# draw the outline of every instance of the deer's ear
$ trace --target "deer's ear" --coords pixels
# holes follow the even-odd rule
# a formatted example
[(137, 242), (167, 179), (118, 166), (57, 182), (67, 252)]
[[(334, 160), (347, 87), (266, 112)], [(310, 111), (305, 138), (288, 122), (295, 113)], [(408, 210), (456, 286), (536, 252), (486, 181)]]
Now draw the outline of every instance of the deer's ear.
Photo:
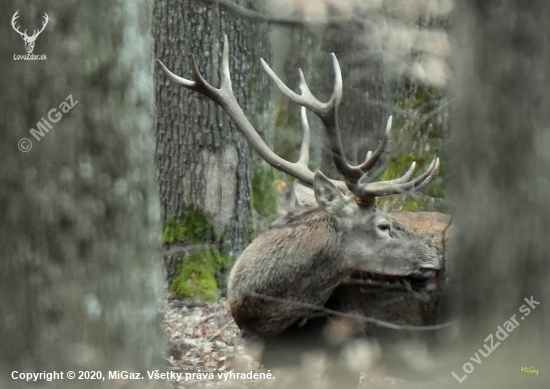
[(320, 171), (316, 171), (314, 178), (313, 187), (316, 200), (319, 206), (328, 213), (335, 216), (342, 216), (348, 213), (349, 208), (352, 206), (351, 201), (345, 197), (338, 187), (337, 187), (325, 176)]

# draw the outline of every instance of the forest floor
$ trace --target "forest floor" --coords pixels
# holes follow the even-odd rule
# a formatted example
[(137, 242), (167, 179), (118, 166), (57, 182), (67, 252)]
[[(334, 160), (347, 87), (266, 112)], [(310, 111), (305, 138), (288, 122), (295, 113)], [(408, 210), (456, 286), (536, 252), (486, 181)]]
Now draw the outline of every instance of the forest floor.
[[(239, 329), (233, 320), (226, 300), (222, 298), (216, 303), (208, 304), (196, 301), (168, 299), (164, 309), (164, 322), (169, 344), (168, 357), (168, 371), (173, 371), (192, 379), (175, 381), (168, 381), (172, 389), (195, 388), (235, 388), (266, 389), (291, 387), (329, 389), (319, 370), (312, 367), (312, 363), (305, 363), (301, 368), (301, 377), (304, 378), (304, 369), (316, 370), (306, 374), (308, 385), (297, 386), (299, 381), (296, 369), (265, 370), (256, 360), (253, 351), (246, 347), (239, 333)], [(382, 370), (378, 369), (361, 375), (359, 388), (399, 389), (403, 388), (426, 387), (426, 382), (422, 383), (412, 382), (386, 376)], [(244, 376), (230, 376), (229, 373), (263, 373), (262, 379), (242, 379)]]

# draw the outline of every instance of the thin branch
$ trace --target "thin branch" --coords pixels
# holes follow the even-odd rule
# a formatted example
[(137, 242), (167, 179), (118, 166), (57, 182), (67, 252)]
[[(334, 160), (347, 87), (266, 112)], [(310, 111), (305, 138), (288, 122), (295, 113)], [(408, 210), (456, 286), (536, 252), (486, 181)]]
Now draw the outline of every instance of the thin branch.
[(231, 323), (229, 321), (226, 325), (216, 331), (217, 332), (208, 339), (207, 338), (207, 342), (209, 342), (215, 338), (216, 336), (221, 335), (222, 331), (228, 327)]
[(376, 106), (388, 109), (392, 114), (396, 115), (400, 115), (406, 117), (411, 120), (418, 120), (417, 126), (415, 124), (415, 129), (412, 133), (416, 133), (427, 121), (436, 115), (449, 108), (452, 103), (454, 103), (455, 99), (445, 100), (437, 107), (431, 111), (421, 116), (415, 110), (411, 109), (403, 109), (398, 107), (394, 104), (389, 103), (370, 97), (368, 93), (365, 93), (365, 102), (370, 105)]
[(445, 99), (438, 107), (429, 112), (422, 116), (416, 125), (414, 131), (413, 129), (412, 134), (414, 134), (419, 131), (424, 124), (433, 117), (445, 110), (449, 108), (449, 107), (454, 101), (454, 99)]
[(331, 23), (348, 23), (351, 21), (357, 20), (362, 22), (364, 20), (359, 19), (353, 14), (332, 15), (325, 17), (306, 18), (302, 15), (296, 16), (274, 16), (267, 13), (260, 12), (247, 9), (241, 6), (236, 5), (226, 0), (200, 0), (204, 3), (211, 4), (218, 4), (233, 13), (247, 19), (266, 22), (270, 24), (275, 24), (285, 26), (296, 26), (301, 27), (311, 25), (321, 25)]
[(386, 108), (394, 115), (398, 115), (403, 116), (411, 120), (417, 120), (419, 116), (415, 110), (411, 109), (403, 109), (398, 107), (397, 105), (373, 98), (367, 93), (365, 93), (365, 102), (370, 105), (378, 107)]
[(417, 192), (413, 193), (407, 193), (407, 195), (416, 200), (421, 200), (427, 202), (431, 202), (440, 206), (450, 207), (453, 203), (449, 200), (444, 198), (436, 197), (431, 196), (423, 194), (420, 194)]
[(415, 290), (410, 287), (403, 285), (393, 283), (386, 283), (369, 280), (355, 279), (354, 278), (345, 281), (344, 284), (365, 285), (377, 287), (377, 289), (366, 292), (376, 293), (380, 292), (380, 289), (385, 289), (384, 293), (389, 294), (398, 294), (402, 296), (405, 295), (412, 297), (421, 301), (425, 302), (429, 301), (429, 295), (425, 293), (415, 291)]
[(345, 313), (312, 304), (282, 299), (253, 292), (245, 292), (246, 295), (263, 299), (263, 300), (277, 302), (288, 306), (289, 307), (295, 307), (313, 310), (336, 316), (349, 318), (378, 325), (378, 326), (397, 330), (426, 331), (443, 329), (455, 324), (457, 322), (449, 322), (437, 325), (417, 326), (399, 325), (353, 313)]
[(163, 256), (169, 256), (175, 254), (182, 253), (185, 255), (189, 255), (189, 252), (196, 251), (208, 250), (217, 249), (221, 249), (225, 246), (228, 246), (228, 244), (223, 244), (219, 243), (217, 244), (207, 244), (185, 245), (173, 245), (168, 249), (164, 251)]
[(185, 307), (189, 308), (202, 307), (207, 307), (208, 305), (207, 303), (199, 301), (174, 301), (170, 304), (174, 307), (182, 308)]

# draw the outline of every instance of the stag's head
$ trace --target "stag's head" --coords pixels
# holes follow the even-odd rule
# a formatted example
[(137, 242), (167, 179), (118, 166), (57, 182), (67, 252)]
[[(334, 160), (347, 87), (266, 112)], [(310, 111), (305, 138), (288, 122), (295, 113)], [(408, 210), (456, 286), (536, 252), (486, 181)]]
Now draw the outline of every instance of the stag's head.
[[(361, 271), (388, 277), (396, 276), (414, 279), (413, 284), (418, 280), (426, 281), (433, 278), (442, 265), (442, 257), (436, 248), (419, 236), (408, 230), (393, 220), (384, 212), (379, 211), (372, 203), (370, 198), (364, 195), (360, 197), (352, 193), (346, 194), (320, 172), (316, 172), (314, 178), (313, 185), (314, 195), (319, 208), (329, 216), (333, 224), (337, 243), (333, 249), (335, 257), (339, 258), (338, 264), (349, 272)], [(422, 286), (429, 286), (424, 282)]]
[(44, 19), (41, 30), (34, 30), (33, 35), (29, 37), (26, 32), (28, 30), (21, 32), (16, 24), (16, 20), (19, 16), (17, 10), (11, 19), (11, 24), (14, 30), (19, 33), (25, 42), (25, 46), (27, 53), (31, 54), (34, 50), (35, 42), (37, 38), (44, 29), (47, 24), (49, 19), (47, 13), (43, 17)]

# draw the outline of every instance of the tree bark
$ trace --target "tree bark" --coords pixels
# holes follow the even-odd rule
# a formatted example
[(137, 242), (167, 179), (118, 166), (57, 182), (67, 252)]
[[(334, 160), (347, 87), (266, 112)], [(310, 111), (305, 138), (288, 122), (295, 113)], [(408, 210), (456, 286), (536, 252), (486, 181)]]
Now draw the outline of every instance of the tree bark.
[[(206, 213), (212, 222), (214, 233), (204, 243), (223, 240), (226, 251), (237, 254), (245, 248), (251, 237), (251, 203), (250, 152), (244, 138), (233, 128), (226, 113), (213, 102), (202, 96), (169, 82), (161, 72), (156, 72), (156, 95), (157, 115), (156, 124), (157, 144), (156, 163), (163, 222), (181, 218), (185, 207), (192, 206)], [(234, 92), (243, 109), (259, 131), (265, 130), (267, 122), (269, 81), (259, 66), (259, 57), (268, 60), (270, 56), (266, 24), (243, 21), (216, 3), (187, 0), (180, 2), (157, 0), (154, 15), (155, 57), (161, 59), (174, 73), (191, 79), (191, 54), (195, 56), (199, 68), (204, 77), (214, 86), (218, 87), (224, 33), (228, 36), (230, 48), (230, 66)], [(252, 2), (238, 1), (241, 6), (253, 6)]]
[[(0, 133), (0, 212), (3, 221), (0, 225), (0, 338), (0, 387), (28, 387), (28, 383), (10, 378), (12, 371), (26, 372), (95, 370), (104, 372), (116, 369), (141, 372), (154, 369), (161, 356), (160, 324), (156, 317), (163, 278), (156, 253), (160, 228), (157, 197), (154, 184), (152, 114), (152, 44), (150, 36), (151, 3), (124, 1), (114, 3), (102, 2), (73, 3), (66, 1), (32, 3), (19, 1), (0, 2), (0, 14), (8, 16), (19, 10), (18, 24), (29, 31), (40, 27), (45, 12), (50, 20), (37, 39), (33, 54), (47, 56), (47, 60), (37, 61), (12, 60), (12, 56), (25, 54), (24, 41), (11, 28), (0, 41), (4, 76), (0, 78), (1, 100)], [(72, 380), (55, 380), (55, 388), (98, 387), (99, 380)], [(41, 120), (51, 126), (35, 137), (30, 132)], [(105, 380), (99, 387), (112, 387), (112, 382)], [(37, 384), (50, 387), (52, 383), (42, 380)], [(152, 383), (140, 380), (135, 387)], [(72, 108), (60, 108), (64, 101)]]
[[(487, 358), (464, 383), (475, 386), (517, 387), (526, 383), (525, 374), (520, 371), (521, 366), (540, 368), (547, 359), (549, 343), (550, 293), (548, 288), (550, 236), (550, 182), (547, 175), (550, 170), (550, 138), (548, 127), (550, 120), (550, 82), (549, 63), (550, 9), (545, 1), (470, 1), (458, 2), (454, 20), (456, 45), (453, 63), (458, 75), (456, 85), (460, 95), (460, 104), (453, 118), (454, 130), (449, 149), (453, 172), (450, 184), (456, 205), (455, 220), (459, 234), (456, 240), (457, 255), (455, 268), (458, 272), (460, 294), (458, 311), (462, 319), (460, 344), (463, 358), (456, 366), (459, 377), (465, 375), (460, 366), (482, 345), (482, 341), (513, 315), (520, 324), (492, 356)], [(532, 297), (541, 304), (531, 308), (524, 299)], [(530, 309), (530, 315), (521, 312), (521, 305)], [(540, 377), (539, 386), (549, 379)], [(480, 386), (480, 380), (492, 384)]]

